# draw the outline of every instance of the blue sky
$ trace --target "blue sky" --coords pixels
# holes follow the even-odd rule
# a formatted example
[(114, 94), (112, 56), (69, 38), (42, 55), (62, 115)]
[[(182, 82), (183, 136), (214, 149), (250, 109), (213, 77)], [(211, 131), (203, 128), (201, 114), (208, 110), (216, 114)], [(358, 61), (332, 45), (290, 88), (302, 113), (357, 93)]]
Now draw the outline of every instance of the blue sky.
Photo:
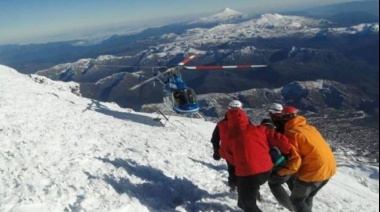
[(351, 1), (349, 0), (321, 0), (317, 1), (313, 0), (252, 0), (0, 0), (0, 28), (2, 33), (0, 33), (0, 44), (25, 43), (38, 43), (52, 41), (57, 41), (64, 39), (70, 39), (94, 33), (96, 29), (120, 26), (137, 27), (152, 26), (184, 20), (191, 17), (197, 18), (211, 15), (220, 11), (227, 7), (243, 13), (257, 13), (301, 7), (315, 6), (318, 1), (319, 5), (341, 2)]

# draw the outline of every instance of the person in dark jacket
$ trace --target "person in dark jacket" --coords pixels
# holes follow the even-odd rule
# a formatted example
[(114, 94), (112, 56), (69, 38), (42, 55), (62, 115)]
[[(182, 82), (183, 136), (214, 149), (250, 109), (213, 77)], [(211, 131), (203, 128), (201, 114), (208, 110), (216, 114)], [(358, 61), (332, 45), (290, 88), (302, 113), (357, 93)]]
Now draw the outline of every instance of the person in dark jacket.
[(283, 107), (281, 104), (277, 103), (272, 103), (274, 104), (271, 104), (268, 110), (270, 118), (271, 118), (273, 125), (274, 123), (275, 129), (276, 131), (283, 134), (284, 132), (284, 123), (281, 117), (282, 117), (281, 113), (283, 109)]
[(229, 132), (229, 142), (226, 143), (226, 150), (232, 154), (228, 154), (226, 159), (235, 166), (235, 173), (237, 177), (238, 189), (238, 207), (247, 212), (261, 212), (256, 202), (259, 192), (260, 186), (267, 182), (273, 167), (273, 163), (269, 154), (270, 147), (276, 147), (284, 154), (289, 154), (290, 148), (287, 138), (283, 135), (272, 130), (264, 126), (257, 126), (249, 123), (249, 120), (244, 111), (240, 109), (229, 110), (226, 115)]
[[(226, 159), (228, 172), (228, 186), (229, 186), (231, 191), (232, 191), (236, 190), (237, 184), (237, 179), (235, 173), (235, 167), (226, 158), (228, 154), (231, 154), (224, 148), (226, 147), (225, 143), (229, 142), (228, 135), (227, 116), (226, 118), (226, 114), (224, 119), (218, 122), (212, 134), (211, 142), (213, 146), (214, 154), (213, 152), (213, 157), (215, 160), (219, 160), (222, 158)], [(229, 110), (233, 110), (238, 108), (242, 109), (242, 104), (239, 100), (234, 100), (229, 103)]]
[[(272, 170), (272, 172), (268, 180), (268, 185), (272, 193), (276, 199), (279, 203), (281, 205), (286, 208), (290, 211), (294, 211), (294, 209), (290, 199), (290, 196), (282, 185), (286, 183), (291, 191), (292, 187), (293, 189), (293, 184), (294, 176), (292, 175), (279, 176), (277, 175), (277, 171), (282, 168), (286, 167), (287, 159), (286, 161), (286, 156), (282, 155), (280, 151), (275, 147), (270, 149), (270, 153), (274, 166)], [(276, 128), (271, 119), (263, 119), (261, 123), (261, 125), (263, 125), (273, 130)]]
[[(214, 152), (213, 153), (213, 159), (218, 161), (219, 160), (221, 159), (221, 156), (219, 152), (221, 143), (222, 141), (220, 137), (220, 128), (223, 130), (221, 131), (226, 130), (223, 125), (226, 123), (226, 119), (225, 118), (219, 122), (218, 123), (214, 129), (213, 134), (212, 132), (211, 144), (212, 142)], [(237, 182), (235, 172), (235, 167), (230, 163), (226, 160), (228, 173), (228, 187), (229, 185), (231, 191), (235, 190), (237, 185)]]
[[(280, 150), (276, 147), (271, 147), (269, 152), (273, 163), (274, 164), (273, 169), (278, 169), (278, 167), (284, 167), (284, 166), (286, 163), (286, 155), (282, 155)], [(276, 128), (274, 124), (271, 119), (263, 119), (260, 124), (261, 125), (265, 126), (270, 129), (275, 130)]]

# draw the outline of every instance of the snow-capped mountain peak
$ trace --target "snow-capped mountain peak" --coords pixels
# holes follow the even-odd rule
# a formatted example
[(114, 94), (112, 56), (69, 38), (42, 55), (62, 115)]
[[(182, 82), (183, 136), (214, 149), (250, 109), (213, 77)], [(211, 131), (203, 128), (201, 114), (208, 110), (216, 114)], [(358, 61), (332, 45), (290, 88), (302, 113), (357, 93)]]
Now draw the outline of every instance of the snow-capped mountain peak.
[(234, 10), (229, 8), (225, 8), (225, 9), (218, 13), (210, 17), (226, 18), (235, 17), (242, 17), (243, 15), (243, 14)]
[(196, 21), (190, 22), (190, 24), (203, 23), (222, 23), (229, 22), (233, 21), (238, 20), (244, 17), (244, 15), (243, 14), (239, 12), (229, 8), (225, 8), (225, 9), (216, 14), (212, 15), (211, 16), (202, 18)]

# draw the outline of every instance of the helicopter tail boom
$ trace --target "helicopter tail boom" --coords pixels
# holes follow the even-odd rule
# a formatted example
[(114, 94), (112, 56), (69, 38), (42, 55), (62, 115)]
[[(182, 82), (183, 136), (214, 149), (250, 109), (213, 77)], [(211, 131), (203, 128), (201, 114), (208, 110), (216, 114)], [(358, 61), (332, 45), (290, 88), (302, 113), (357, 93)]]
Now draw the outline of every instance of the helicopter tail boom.
[(160, 77), (170, 72), (171, 71), (173, 70), (170, 68), (165, 71), (163, 72), (160, 72), (155, 76), (143, 81), (140, 83), (130, 88), (129, 90), (135, 90), (135, 89), (140, 87), (154, 80), (159, 79), (159, 77)]

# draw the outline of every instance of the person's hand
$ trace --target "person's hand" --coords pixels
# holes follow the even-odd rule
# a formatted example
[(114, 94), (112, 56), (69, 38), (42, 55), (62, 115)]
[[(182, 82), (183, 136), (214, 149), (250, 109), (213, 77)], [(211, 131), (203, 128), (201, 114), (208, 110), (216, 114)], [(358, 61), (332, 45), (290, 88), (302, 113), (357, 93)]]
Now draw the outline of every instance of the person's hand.
[(287, 153), (289, 154), (282, 154), (285, 158), (286, 161), (288, 161), (291, 156), (291, 152)]
[(287, 176), (282, 176), (278, 175), (278, 173), (274, 171), (274, 173), (273, 171), (270, 175), (270, 179), (269, 177), (268, 182), (271, 184), (281, 184), (286, 182), (288, 178)]
[(272, 171), (272, 174), (271, 172), (270, 177), (277, 178), (281, 178), (285, 176), (282, 176), (278, 175), (277, 171)]
[(214, 160), (220, 160), (221, 158), (221, 157), (218, 150), (214, 150), (213, 156)]

